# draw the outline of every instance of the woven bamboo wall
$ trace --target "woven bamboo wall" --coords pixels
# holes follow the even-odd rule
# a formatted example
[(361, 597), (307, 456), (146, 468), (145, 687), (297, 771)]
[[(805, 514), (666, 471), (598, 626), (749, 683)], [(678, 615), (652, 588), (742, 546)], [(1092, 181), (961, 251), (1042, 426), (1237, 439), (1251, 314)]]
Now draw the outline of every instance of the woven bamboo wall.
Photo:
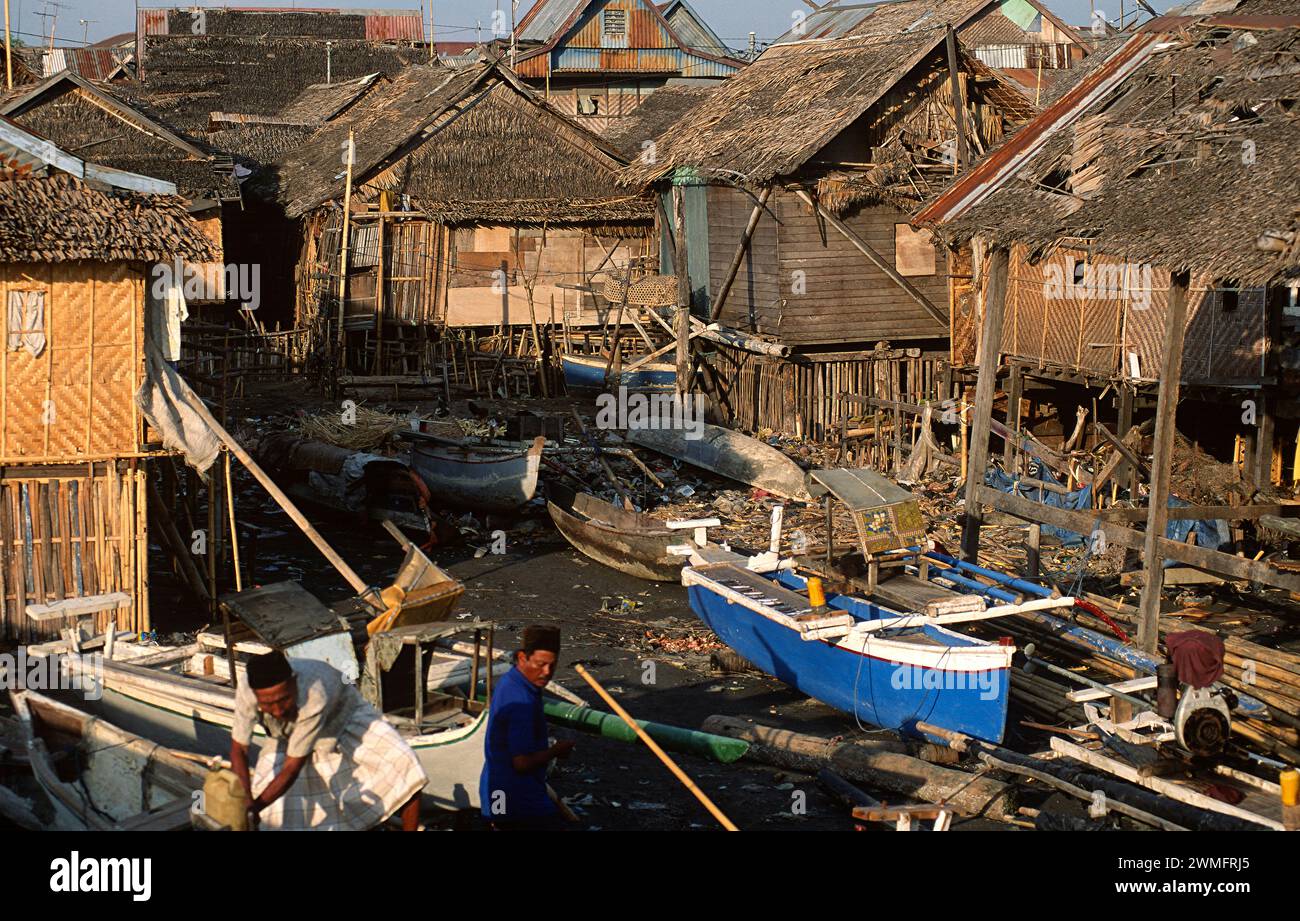
[[(137, 454), (143, 433), (134, 397), (143, 377), (144, 275), (129, 265), (78, 261), (46, 264), (0, 264), (0, 314), (6, 327), (0, 358), (0, 464), (20, 462), (64, 463)], [(45, 350), (35, 358), (26, 349), (8, 349), (8, 299), (10, 291), (45, 291)]]
[[(1074, 249), (1059, 248), (1037, 264), (1029, 263), (1024, 246), (1014, 246), (1011, 253), (1002, 351), (1007, 355), (1049, 366), (1109, 377), (1133, 377), (1130, 356), (1137, 358), (1137, 380), (1155, 380), (1161, 365), (1164, 327), (1170, 284), (1170, 272), (1155, 266), (1150, 270), (1148, 296), (1048, 297), (1049, 272), (1054, 269), (1069, 280), (1075, 259), (1087, 258), (1094, 267), (1121, 267), (1120, 261)], [(1190, 286), (1183, 377), (1188, 382), (1225, 382), (1255, 379), (1263, 374), (1267, 347), (1265, 290), (1242, 289), (1235, 309), (1225, 310), (1225, 295), (1209, 276), (1193, 275)]]
[[(26, 616), (26, 605), (119, 591), (132, 596), (131, 608), (115, 612), (119, 629), (149, 630), (150, 618), (148, 606), (148, 552), (145, 506), (147, 472), (143, 463), (123, 461), (48, 467), (9, 467), (0, 472), (0, 639), (31, 643), (56, 638), (65, 621), (39, 622)], [(109, 614), (96, 616), (96, 633), (105, 630)]]

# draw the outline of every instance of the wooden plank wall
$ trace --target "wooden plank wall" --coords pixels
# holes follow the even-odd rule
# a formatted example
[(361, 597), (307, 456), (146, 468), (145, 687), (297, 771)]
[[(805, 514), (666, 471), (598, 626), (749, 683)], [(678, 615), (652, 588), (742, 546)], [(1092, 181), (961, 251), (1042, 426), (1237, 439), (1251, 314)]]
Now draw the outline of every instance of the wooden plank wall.
[(913, 401), (942, 399), (942, 372), (946, 356), (923, 352), (914, 357), (871, 357), (871, 353), (857, 355), (797, 356), (795, 360), (780, 360), (721, 346), (707, 358), (716, 375), (705, 375), (710, 384), (720, 385), (721, 395), (714, 395), (715, 404), (729, 426), (751, 433), (765, 429), (819, 441), (832, 440), (846, 412), (852, 413), (852, 407), (844, 407), (836, 397), (841, 393), (851, 393), (889, 400)]
[[(146, 497), (147, 473), (144, 463), (121, 461), (95, 464), (48, 467), (7, 467), (0, 471), (0, 640), (36, 642), (57, 638), (64, 621), (38, 623), (25, 614), (26, 605), (121, 591), (132, 597), (131, 609), (116, 612), (119, 629), (149, 630)], [(96, 632), (106, 629), (108, 614), (96, 617)]]
[[(769, 214), (762, 217), (721, 316), (724, 325), (775, 336), (792, 347), (945, 338), (949, 332), (833, 228), (821, 224), (797, 197), (778, 191), (768, 205), (781, 221), (779, 227)], [(710, 271), (713, 292), (721, 287), (754, 206), (753, 199), (734, 189), (712, 188), (709, 197)], [(843, 220), (890, 264), (896, 267), (895, 224), (908, 224), (907, 214), (887, 206), (863, 208)], [(948, 260), (940, 247), (936, 249), (934, 274), (907, 278), (942, 312), (948, 311)]]

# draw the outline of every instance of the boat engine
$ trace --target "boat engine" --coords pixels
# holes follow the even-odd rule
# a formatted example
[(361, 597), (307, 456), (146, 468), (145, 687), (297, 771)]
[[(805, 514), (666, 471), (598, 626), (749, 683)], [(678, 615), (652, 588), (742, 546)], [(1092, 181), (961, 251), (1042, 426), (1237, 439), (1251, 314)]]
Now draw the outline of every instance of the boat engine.
[(1230, 732), (1230, 708), (1221, 689), (1208, 688), (1194, 688), (1188, 685), (1183, 685), (1173, 720), (1177, 742), (1188, 751), (1197, 756), (1211, 756), (1222, 752), (1228, 740)]

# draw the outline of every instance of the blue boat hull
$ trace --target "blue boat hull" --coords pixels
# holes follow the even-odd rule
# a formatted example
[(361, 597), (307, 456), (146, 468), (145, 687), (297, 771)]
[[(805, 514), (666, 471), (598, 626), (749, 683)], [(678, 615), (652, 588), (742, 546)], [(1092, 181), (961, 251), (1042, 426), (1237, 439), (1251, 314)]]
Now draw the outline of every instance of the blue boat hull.
[[(605, 372), (606, 359), (565, 355), (562, 359), (565, 382), (568, 389), (604, 391), (608, 389)], [(666, 392), (674, 390), (676, 381), (675, 367), (659, 364), (651, 364), (631, 372), (622, 372), (619, 376), (617, 385), (632, 391), (647, 391)]]
[[(1007, 712), (1009, 670), (1005, 667), (976, 671), (931, 667), (894, 661), (880, 640), (866, 644), (880, 648), (884, 656), (852, 649), (834, 640), (803, 640), (797, 632), (728, 600), (703, 585), (688, 586), (691, 608), (722, 640), (754, 666), (814, 698), (875, 726), (919, 736), (914, 724), (924, 722), (995, 743), (1002, 741)], [(934, 627), (922, 627), (932, 637), (951, 644), (951, 658), (961, 657), (963, 647), (988, 646)]]

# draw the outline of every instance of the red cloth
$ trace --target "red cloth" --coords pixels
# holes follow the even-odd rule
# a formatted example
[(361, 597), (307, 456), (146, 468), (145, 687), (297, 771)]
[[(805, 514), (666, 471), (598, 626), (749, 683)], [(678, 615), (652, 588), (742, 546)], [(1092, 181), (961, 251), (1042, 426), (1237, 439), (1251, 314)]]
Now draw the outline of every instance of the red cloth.
[(1218, 680), (1223, 673), (1225, 649), (1223, 640), (1217, 634), (1194, 630), (1166, 635), (1166, 645), (1176, 669), (1178, 680), (1195, 688), (1208, 687)]

